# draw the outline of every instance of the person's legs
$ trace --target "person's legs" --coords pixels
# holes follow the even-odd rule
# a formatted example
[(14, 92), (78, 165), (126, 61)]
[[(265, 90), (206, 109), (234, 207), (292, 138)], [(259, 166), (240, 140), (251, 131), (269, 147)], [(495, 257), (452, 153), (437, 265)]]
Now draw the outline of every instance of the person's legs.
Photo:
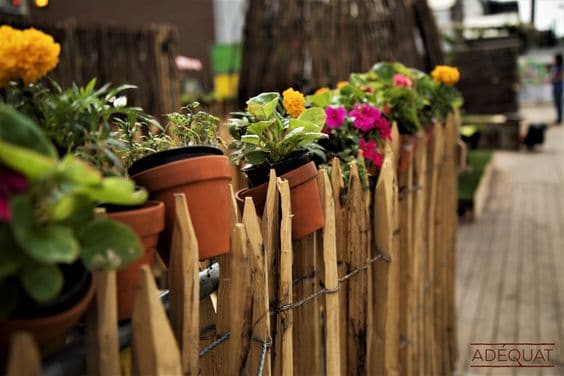
[(561, 124), (563, 120), (563, 93), (562, 86), (558, 87), (554, 87), (553, 90), (553, 96), (555, 107), (556, 107), (557, 117), (556, 123)]

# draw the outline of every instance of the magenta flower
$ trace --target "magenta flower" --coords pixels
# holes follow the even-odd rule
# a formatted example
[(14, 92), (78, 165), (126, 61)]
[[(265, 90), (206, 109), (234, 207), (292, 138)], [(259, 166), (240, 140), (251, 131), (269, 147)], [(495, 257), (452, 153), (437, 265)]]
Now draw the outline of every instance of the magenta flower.
[(340, 127), (344, 124), (347, 113), (346, 109), (343, 107), (336, 107), (330, 106), (325, 109), (326, 116), (326, 124), (327, 128), (335, 129)]
[(412, 82), (409, 78), (404, 75), (397, 73), (393, 75), (393, 85), (397, 87), (410, 87), (412, 86)]
[(376, 150), (378, 146), (375, 140), (370, 140), (360, 139), (360, 147), (363, 152), (364, 158), (371, 161), (376, 168), (381, 169), (383, 161), (383, 155)]
[(354, 106), (354, 108), (349, 114), (355, 127), (362, 130), (363, 132), (367, 132), (375, 128), (376, 128), (376, 123), (380, 117), (382, 117), (381, 112), (377, 108), (367, 104), (358, 104)]
[(387, 119), (383, 116), (382, 116), (378, 119), (376, 127), (378, 130), (381, 138), (385, 140), (391, 140), (391, 128), (390, 124)]
[(24, 176), (0, 164), (0, 221), (8, 222), (12, 217), (9, 205), (9, 200), (10, 194), (22, 192), (28, 189), (28, 181)]

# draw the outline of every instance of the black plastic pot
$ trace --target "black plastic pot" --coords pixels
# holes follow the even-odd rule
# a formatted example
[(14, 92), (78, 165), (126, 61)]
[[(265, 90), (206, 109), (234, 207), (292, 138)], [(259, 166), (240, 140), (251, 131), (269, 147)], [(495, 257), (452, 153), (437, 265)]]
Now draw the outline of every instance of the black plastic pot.
[(185, 159), (209, 155), (223, 155), (224, 153), (217, 147), (205, 145), (196, 145), (192, 146), (188, 146), (157, 152), (144, 157), (134, 162), (128, 169), (128, 174), (132, 176), (149, 169), (169, 163)]
[(67, 310), (76, 305), (85, 295), (90, 287), (92, 276), (86, 269), (80, 260), (72, 264), (60, 264), (59, 267), (63, 275), (64, 282), (62, 290), (58, 296), (46, 303), (39, 303), (27, 296), (20, 285), (20, 291), (17, 309), (10, 315), (19, 319), (38, 318), (50, 316)]
[(310, 162), (311, 158), (309, 152), (305, 151), (299, 151), (293, 153), (287, 158), (278, 162), (271, 164), (267, 162), (261, 165), (244, 168), (243, 171), (246, 175), (248, 179), (249, 188), (255, 187), (268, 182), (270, 169), (275, 169), (277, 176), (280, 176), (306, 164)]

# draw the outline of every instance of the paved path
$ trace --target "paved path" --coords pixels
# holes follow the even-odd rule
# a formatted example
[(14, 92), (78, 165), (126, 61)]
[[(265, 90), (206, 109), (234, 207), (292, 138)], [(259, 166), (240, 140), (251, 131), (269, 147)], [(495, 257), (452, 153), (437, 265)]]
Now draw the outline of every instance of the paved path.
[[(547, 134), (547, 143), (537, 152), (497, 152), (494, 157), (495, 171), (487, 207), (482, 217), (474, 223), (461, 225), (458, 233), (457, 266), (457, 298), (460, 359), (457, 374), (524, 375), (564, 375), (564, 128), (550, 128)], [(473, 342), (552, 342), (557, 345), (549, 357), (556, 368), (517, 369), (497, 368), (469, 368), (475, 348), (469, 345)]]

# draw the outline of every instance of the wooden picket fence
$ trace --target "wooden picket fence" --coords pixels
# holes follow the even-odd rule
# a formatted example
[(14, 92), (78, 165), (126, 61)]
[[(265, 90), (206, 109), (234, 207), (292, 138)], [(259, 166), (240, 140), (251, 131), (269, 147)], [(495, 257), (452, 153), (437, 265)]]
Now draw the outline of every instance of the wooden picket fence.
[[(396, 172), (402, 145), (397, 141), (387, 146), (382, 169), (373, 188), (365, 190), (356, 165), (352, 164), (348, 183), (345, 187), (338, 160), (333, 162), (330, 176), (324, 168), (319, 172), (318, 181), (325, 217), (325, 228), (299, 241), (293, 241), (291, 235), (292, 217), (288, 182), (271, 174), (263, 218), (257, 216), (252, 200), (248, 197), (241, 216), (232, 196), (232, 253), (219, 258), (219, 291), (201, 300), (199, 272), (206, 266), (198, 261), (198, 246), (184, 195), (176, 195), (176, 220), (168, 278), (170, 295), (168, 318), (149, 268), (144, 267), (133, 315), (131, 347), (120, 354), (116, 322), (116, 291), (115, 272), (96, 272), (97, 294), (86, 318), (87, 371), (89, 375), (131, 374), (138, 375), (234, 375), (238, 374), (277, 375), (362, 375), (435, 375), (452, 373), (457, 357), (454, 288), (458, 118), (454, 116), (445, 124), (435, 124), (430, 131), (418, 134), (413, 158), (401, 175)], [(23, 332), (13, 338), (7, 375), (39, 374), (41, 367), (38, 354), (31, 338)]]

